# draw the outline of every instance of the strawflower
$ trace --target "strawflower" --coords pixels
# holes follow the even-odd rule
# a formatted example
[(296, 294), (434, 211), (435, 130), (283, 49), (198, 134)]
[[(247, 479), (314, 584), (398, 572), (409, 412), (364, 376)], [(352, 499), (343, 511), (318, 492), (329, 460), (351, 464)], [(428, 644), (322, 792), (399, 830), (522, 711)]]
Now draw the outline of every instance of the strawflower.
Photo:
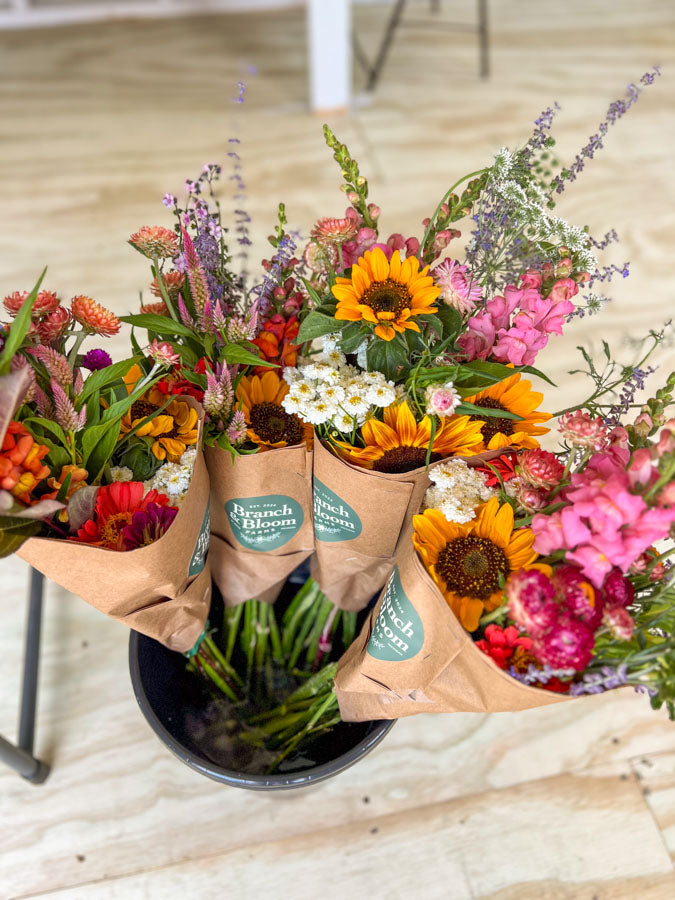
[(173, 347), (169, 344), (165, 342), (160, 342), (155, 338), (148, 348), (148, 354), (155, 363), (162, 366), (172, 367), (180, 363), (180, 355), (174, 352)]
[(455, 308), (463, 315), (470, 313), (478, 303), (482, 302), (482, 290), (478, 282), (474, 280), (472, 275), (467, 266), (460, 264), (457, 260), (446, 259), (435, 267), (431, 272), (434, 282), (442, 290), (439, 299), (444, 303)]
[(444, 417), (452, 415), (455, 409), (461, 402), (461, 398), (459, 394), (455, 389), (452, 380), (444, 384), (432, 384), (427, 387), (425, 392), (426, 410), (426, 415), (436, 415), (440, 417)]
[(162, 259), (174, 257), (179, 253), (178, 239), (174, 232), (160, 226), (144, 226), (129, 237), (129, 243), (150, 259)]
[(89, 332), (104, 336), (110, 336), (118, 333), (121, 326), (120, 320), (111, 312), (89, 297), (82, 295), (78, 295), (71, 300), (71, 310), (73, 318), (78, 322)]

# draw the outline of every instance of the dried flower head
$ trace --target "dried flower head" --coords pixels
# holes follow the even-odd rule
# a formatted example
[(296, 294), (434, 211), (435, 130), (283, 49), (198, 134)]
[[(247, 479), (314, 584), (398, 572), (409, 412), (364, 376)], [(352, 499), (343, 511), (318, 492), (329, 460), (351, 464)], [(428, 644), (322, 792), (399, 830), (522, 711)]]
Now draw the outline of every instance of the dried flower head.
[(162, 259), (174, 257), (179, 253), (178, 239), (174, 232), (161, 226), (143, 226), (135, 233), (130, 236), (129, 243), (150, 259), (158, 258)]
[(141, 314), (153, 314), (163, 316), (170, 316), (169, 310), (165, 302), (162, 300), (160, 301), (141, 305), (140, 310)]
[(338, 245), (353, 240), (356, 236), (358, 230), (356, 224), (352, 218), (345, 218), (325, 217), (318, 221), (311, 231), (311, 237), (320, 244), (325, 245)]
[[(185, 278), (184, 274), (178, 271), (171, 271), (162, 275), (162, 279), (168, 295), (173, 298), (177, 296), (183, 286)], [(150, 289), (152, 294), (158, 297), (162, 297), (162, 293), (156, 277), (151, 281)]]
[(121, 326), (120, 320), (111, 312), (88, 296), (78, 295), (71, 302), (71, 309), (74, 319), (82, 325), (87, 331), (104, 336), (110, 336), (118, 333)]

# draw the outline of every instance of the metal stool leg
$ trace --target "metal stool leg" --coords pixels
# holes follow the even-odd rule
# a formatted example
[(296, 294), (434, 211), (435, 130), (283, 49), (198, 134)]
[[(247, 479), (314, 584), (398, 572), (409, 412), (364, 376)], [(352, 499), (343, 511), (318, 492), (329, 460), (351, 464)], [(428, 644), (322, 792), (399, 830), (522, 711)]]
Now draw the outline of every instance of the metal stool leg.
[(32, 568), (31, 575), (25, 644), (22, 694), (21, 700), (18, 747), (0, 736), (0, 759), (29, 781), (36, 784), (43, 783), (49, 773), (49, 766), (33, 756), (35, 729), (42, 607), (44, 576)]

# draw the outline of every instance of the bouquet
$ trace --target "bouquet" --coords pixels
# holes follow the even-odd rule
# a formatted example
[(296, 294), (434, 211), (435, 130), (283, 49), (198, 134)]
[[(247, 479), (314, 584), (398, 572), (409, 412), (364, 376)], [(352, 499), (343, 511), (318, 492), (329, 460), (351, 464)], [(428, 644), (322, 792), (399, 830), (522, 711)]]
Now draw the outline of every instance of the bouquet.
[(130, 237), (130, 244), (153, 261), (151, 290), (159, 300), (142, 306), (140, 314), (124, 317), (124, 321), (147, 329), (150, 337), (170, 345), (178, 363), (170, 378), (159, 381), (156, 391), (189, 394), (202, 402), (206, 413), (204, 432), (205, 454), (211, 480), (211, 564), (214, 579), (227, 605), (239, 604), (251, 598), (274, 600), (288, 575), (312, 553), (314, 543), (311, 518), (312, 431), (281, 404), (289, 389), (278, 368), (295, 363), (297, 349), (293, 342), (298, 330), (297, 312), (307, 297), (298, 290), (292, 273), (299, 260), (292, 258), (293, 240), (285, 230), (284, 205), (280, 205), (277, 232), (270, 238), (275, 253), (262, 264), (266, 273), (261, 283), (249, 289), (243, 275), (234, 275), (214, 188), (222, 169), (209, 163), (195, 181), (187, 181), (187, 199), (183, 207), (172, 194), (164, 198), (176, 217), (175, 230), (146, 226)]
[[(499, 453), (471, 468), (460, 458), (441, 463), (428, 474), (432, 483), (397, 552), (395, 569), (359, 637), (340, 661), (336, 683), (343, 719), (393, 718), (423, 712), (502, 711), (526, 708), (629, 685), (648, 694), (655, 709), (664, 704), (675, 718), (673, 590), (669, 561), (675, 524), (675, 420), (666, 416), (675, 383), (675, 374), (643, 405), (634, 401), (652, 370), (644, 365), (666, 334), (652, 329), (636, 360), (621, 365), (603, 341), (604, 367), (580, 347), (593, 388), (586, 400), (552, 415), (538, 411), (544, 396), (532, 392), (518, 370), (531, 365), (551, 333), (559, 333), (569, 318), (596, 312), (601, 299), (591, 292), (582, 306), (572, 302), (582, 284), (588, 289), (626, 267), (599, 267), (589, 254), (612, 243), (613, 231), (601, 242), (544, 212), (597, 148), (597, 135), (570, 169), (564, 169), (542, 188), (535, 147), (551, 146), (540, 130), (551, 123), (547, 114), (522, 152), (501, 151), (487, 177), (474, 217), (475, 229), (466, 254), (484, 294), (482, 306), (469, 308), (465, 331), (454, 340), (455, 363), (467, 358), (511, 365), (514, 372), (466, 399), (474, 406), (488, 406), (497, 413), (482, 426), (483, 445)], [(561, 443), (552, 450), (542, 449), (537, 441), (554, 418)], [(638, 97), (633, 88), (626, 103), (612, 104), (600, 134)], [(558, 234), (563, 245), (556, 246), (549, 235)], [(507, 411), (518, 414), (518, 420), (502, 418)], [(650, 84), (656, 73), (647, 73), (642, 84)]]
[(180, 650), (190, 649), (203, 627), (210, 600), (210, 573), (205, 561), (208, 544), (208, 482), (199, 446), (203, 413), (195, 401), (156, 393), (156, 383), (174, 363), (168, 348), (155, 342), (147, 352), (114, 364), (104, 348), (95, 347), (82, 354), (81, 346), (89, 336), (108, 337), (121, 329), (117, 317), (86, 295), (75, 296), (67, 308), (53, 291), (40, 290), (41, 279), (32, 292), (16, 292), (5, 297), (4, 306), (13, 321), (3, 326), (0, 374), (4, 394), (0, 460), (0, 540), (3, 554), (15, 551), (30, 564), (105, 613)]

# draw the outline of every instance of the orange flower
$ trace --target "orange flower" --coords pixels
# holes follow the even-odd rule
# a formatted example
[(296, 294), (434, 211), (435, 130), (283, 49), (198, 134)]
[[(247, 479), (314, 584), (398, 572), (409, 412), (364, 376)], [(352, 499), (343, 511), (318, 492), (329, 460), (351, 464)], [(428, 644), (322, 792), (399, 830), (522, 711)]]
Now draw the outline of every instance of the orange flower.
[(50, 477), (48, 480), (48, 485), (54, 489), (51, 493), (43, 495), (42, 499), (55, 499), (59, 491), (66, 480), (69, 473), (71, 476), (71, 481), (66, 496), (66, 501), (78, 490), (86, 485), (86, 480), (88, 476), (88, 471), (73, 464), (62, 466), (59, 478)]
[(42, 464), (42, 459), (50, 452), (47, 446), (37, 444), (32, 436), (22, 424), (11, 420), (4, 438), (0, 452), (0, 488), (10, 492), (19, 500), (29, 506), (32, 500), (31, 493), (36, 485), (50, 474), (49, 467)]
[(91, 332), (103, 336), (109, 336), (119, 332), (121, 325), (120, 320), (111, 312), (89, 297), (82, 295), (77, 295), (71, 302), (71, 309), (73, 317), (86, 329)]
[(417, 316), (436, 312), (438, 308), (434, 304), (440, 294), (440, 288), (434, 285), (432, 277), (428, 275), (428, 265), (421, 270), (417, 257), (408, 257), (402, 263), (398, 249), (394, 252), (389, 261), (380, 247), (365, 252), (352, 267), (350, 278), (338, 277), (331, 291), (338, 302), (335, 317), (339, 321), (362, 321), (374, 325), (374, 334), (383, 340), (390, 341), (399, 333), (409, 329), (419, 332), (421, 327), (412, 319)]
[(165, 302), (162, 299), (162, 301), (141, 305), (140, 310), (141, 314), (154, 314), (162, 316), (170, 316), (169, 310)]
[[(60, 301), (55, 293), (43, 290), (38, 293), (31, 311), (31, 318), (38, 319), (56, 310), (60, 303)], [(5, 307), (13, 317), (17, 315), (24, 302), (29, 297), (29, 292), (25, 291), (21, 292), (17, 291), (6, 297), (3, 302)]]
[(259, 446), (261, 451), (298, 444), (304, 440), (310, 448), (313, 436), (312, 427), (302, 422), (297, 415), (287, 413), (281, 403), (289, 389), (288, 384), (282, 380), (276, 372), (268, 370), (261, 376), (243, 376), (236, 389), (236, 397), (246, 419), (248, 439)]
[[(184, 284), (185, 276), (180, 272), (176, 271), (172, 271), (161, 275), (168, 294), (172, 298), (177, 297)], [(163, 297), (158, 283), (157, 278), (154, 278), (150, 286), (151, 293), (158, 297)]]
[(149, 505), (153, 503), (160, 507), (169, 504), (169, 498), (153, 489), (144, 495), (144, 486), (142, 482), (117, 482), (100, 488), (97, 493), (94, 518), (86, 522), (71, 539), (77, 541), (107, 548), (113, 550), (123, 550), (123, 532), (126, 525), (130, 524), (134, 513), (138, 511), (146, 511)]
[(160, 226), (143, 226), (129, 238), (129, 242), (144, 255), (151, 259), (156, 258), (168, 258), (176, 256), (179, 251), (178, 240), (176, 234), (168, 229)]

